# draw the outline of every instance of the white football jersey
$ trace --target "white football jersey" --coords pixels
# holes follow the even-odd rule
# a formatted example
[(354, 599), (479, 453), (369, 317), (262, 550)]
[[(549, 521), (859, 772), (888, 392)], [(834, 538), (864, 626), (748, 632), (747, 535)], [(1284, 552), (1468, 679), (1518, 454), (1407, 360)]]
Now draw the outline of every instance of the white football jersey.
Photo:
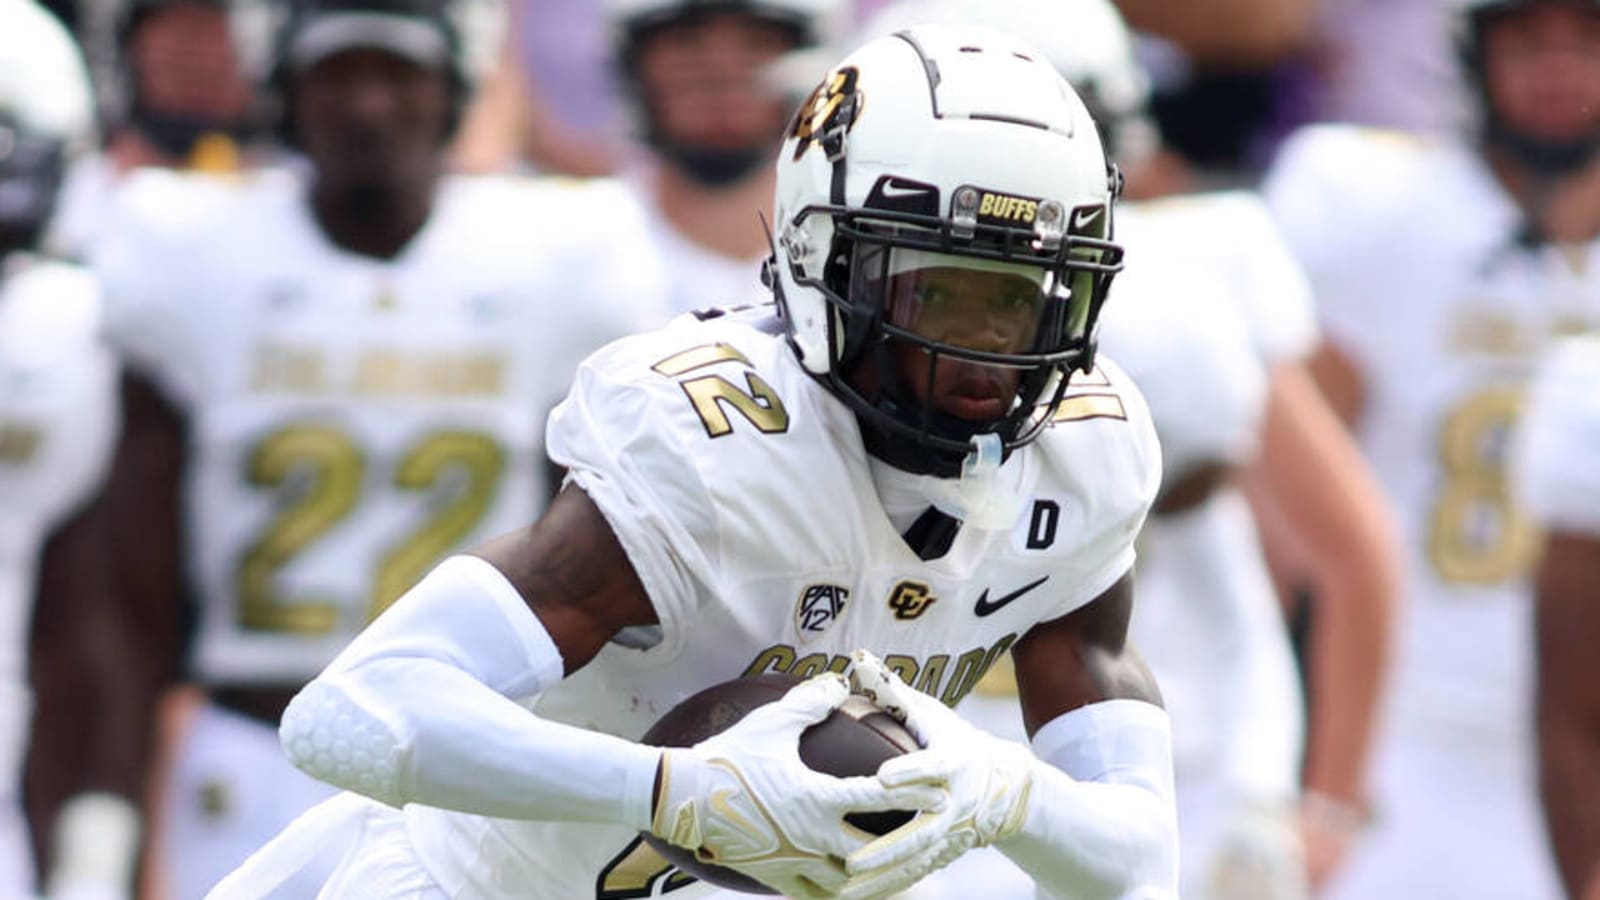
[(1518, 471), (1521, 493), (1533, 517), (1546, 527), (1580, 532), (1600, 536), (1600, 335), (1590, 335), (1563, 340), (1543, 367), (1535, 383), (1522, 429)]
[(86, 153), (73, 159), (67, 168), (45, 238), (46, 245), (54, 252), (73, 259), (88, 258), (108, 221), (114, 218), (113, 202), (120, 173), (117, 165), (108, 155)]
[[(1149, 403), (1162, 446), (1165, 470), (1173, 480), (1204, 463), (1248, 464), (1256, 453), (1272, 366), (1307, 355), (1318, 335), (1310, 287), (1258, 195), (1230, 191), (1142, 202), (1118, 208), (1117, 236), (1128, 254), (1104, 314), (1102, 344), (1135, 380)], [(1280, 747), (1231, 747), (1230, 721), (1251, 713), (1238, 707), (1262, 702), (1271, 705), (1270, 719), (1294, 718), (1292, 703), (1285, 711), (1277, 685), (1241, 686), (1234, 669), (1238, 654), (1219, 655), (1216, 649), (1250, 641), (1271, 642), (1284, 684), (1294, 678), (1287, 637), (1274, 608), (1222, 612), (1216, 604), (1271, 600), (1266, 567), (1249, 515), (1229, 515), (1225, 521), (1242, 531), (1231, 545), (1237, 556), (1226, 561), (1263, 588), (1258, 597), (1194, 597), (1199, 578), (1162, 554), (1160, 528), (1147, 531), (1133, 624), (1133, 638), (1157, 675), (1174, 724), (1175, 755), (1181, 774), (1249, 771), (1250, 786), (1266, 795), (1281, 796), (1292, 791), (1299, 750), (1296, 723), (1285, 720)], [(1242, 622), (1263, 626), (1249, 634), (1225, 633)], [(1241, 768), (1239, 752), (1252, 762)]]
[(1126, 248), (1125, 269), (1116, 279), (1102, 317), (1101, 344), (1139, 384), (1155, 419), (1169, 479), (1178, 477), (1193, 466), (1210, 460), (1242, 464), (1253, 456), (1264, 407), (1267, 380), (1274, 365), (1306, 356), (1318, 336), (1309, 285), (1257, 195), (1231, 191), (1128, 204), (1117, 209), (1116, 238)]
[[(642, 183), (632, 185), (648, 224), (649, 236), (666, 274), (668, 292), (674, 313), (685, 313), (708, 308), (726, 308), (770, 302), (772, 294), (760, 281), (762, 258), (738, 259), (718, 253), (685, 237), (663, 214)], [(752, 211), (749, 226), (752, 230), (762, 226)]]
[(1481, 729), (1484, 734), (1512, 734), (1527, 719), (1529, 605), (1526, 576), (1537, 546), (1531, 521), (1516, 501), (1506, 464), (1508, 440), (1523, 407), (1527, 379), (1558, 333), (1600, 325), (1600, 245), (1560, 247), (1521, 242), (1521, 216), (1476, 154), (1464, 146), (1348, 127), (1322, 126), (1306, 130), (1287, 143), (1265, 186), (1270, 205), (1311, 278), (1328, 338), (1355, 362), (1365, 379), (1368, 403), (1357, 436), (1396, 509), (1407, 548), (1406, 592), (1392, 712), (1399, 717)]
[(450, 551), (536, 519), (551, 491), (542, 444), (543, 423), (583, 356), (608, 340), (661, 322), (666, 315), (658, 273), (635, 241), (643, 229), (618, 183), (451, 177), (440, 185), (432, 215), (421, 232), (392, 261), (357, 256), (332, 245), (314, 221), (300, 178), (273, 170), (231, 180), (154, 171), (132, 176), (118, 199), (119, 218), (95, 255), (108, 295), (111, 332), (119, 347), (185, 411), (190, 431), (186, 500), (189, 574), (202, 604), (192, 667), (202, 682), (300, 683), (316, 674), (363, 625)]
[[(634, 739), (684, 696), (741, 674), (842, 672), (854, 648), (870, 648), (918, 688), (953, 704), (1033, 624), (1069, 613), (1102, 593), (1131, 568), (1134, 540), (1159, 482), (1159, 450), (1142, 398), (1110, 362), (1070, 391), (1051, 428), (1004, 464), (997, 477), (1020, 502), (1014, 525), (994, 531), (962, 528), (946, 556), (926, 562), (910, 549), (883, 510), (853, 413), (801, 368), (768, 306), (705, 321), (686, 316), (661, 332), (616, 343), (584, 363), (569, 397), (551, 417), (549, 448), (610, 521), (651, 597), (661, 625), (624, 631), (586, 667), (538, 699), (536, 710), (551, 718)], [(625, 827), (496, 820), (410, 805), (407, 814), (418, 855), (450, 896), (560, 898), (657, 896), (683, 884)]]
[(116, 434), (115, 364), (100, 340), (101, 310), (99, 291), (89, 273), (61, 263), (36, 261), (13, 255), (0, 275), (0, 779), (8, 778), (21, 758), (28, 712), (26, 697), (28, 633), (38, 558), (50, 533), (90, 496), (102, 478)]

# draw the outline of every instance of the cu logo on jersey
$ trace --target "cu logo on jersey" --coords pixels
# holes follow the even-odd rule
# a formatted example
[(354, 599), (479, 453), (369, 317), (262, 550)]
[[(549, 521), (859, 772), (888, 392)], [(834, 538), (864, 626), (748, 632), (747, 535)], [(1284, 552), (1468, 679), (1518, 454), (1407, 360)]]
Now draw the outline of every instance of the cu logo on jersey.
[(929, 585), (908, 580), (899, 582), (892, 591), (888, 600), (888, 605), (897, 620), (907, 621), (916, 619), (923, 615), (932, 604), (936, 602), (937, 597), (932, 596)]
[(851, 592), (843, 586), (831, 584), (814, 584), (808, 586), (801, 592), (795, 615), (797, 631), (803, 640), (819, 635), (829, 628), (842, 614)]
[(851, 129), (859, 117), (863, 103), (862, 94), (857, 89), (858, 69), (849, 65), (832, 73), (812, 93), (796, 114), (788, 134), (797, 141), (792, 159), (798, 161), (813, 143), (819, 143), (830, 156), (836, 151), (829, 145), (837, 143), (841, 149), (844, 135)]

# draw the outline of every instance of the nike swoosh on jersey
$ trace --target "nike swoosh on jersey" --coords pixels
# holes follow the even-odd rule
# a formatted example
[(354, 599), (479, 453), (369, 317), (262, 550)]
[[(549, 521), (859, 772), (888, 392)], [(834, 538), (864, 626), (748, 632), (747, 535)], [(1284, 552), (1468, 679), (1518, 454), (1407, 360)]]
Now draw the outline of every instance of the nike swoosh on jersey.
[(999, 597), (992, 602), (988, 600), (989, 590), (985, 589), (978, 599), (974, 608), (975, 614), (980, 617), (985, 617), (999, 610), (1013, 601), (1047, 581), (1049, 576), (1045, 576), (1012, 592)]

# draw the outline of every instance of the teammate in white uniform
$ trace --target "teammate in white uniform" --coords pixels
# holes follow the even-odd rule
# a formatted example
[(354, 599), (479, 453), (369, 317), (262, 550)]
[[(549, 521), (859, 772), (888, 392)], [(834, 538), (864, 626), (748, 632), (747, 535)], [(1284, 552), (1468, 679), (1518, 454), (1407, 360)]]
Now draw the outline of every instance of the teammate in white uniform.
[(78, 259), (86, 257), (111, 215), (115, 185), (127, 174), (145, 166), (227, 173), (258, 162), (273, 147), (262, 127), (262, 115), (245, 61), (253, 44), (267, 44), (262, 7), (225, 0), (118, 0), (97, 17), (101, 71), (103, 138), (101, 152), (84, 155), (67, 171), (58, 214), (48, 237), (51, 247)]
[[(904, 887), (971, 846), (995, 843), (1056, 896), (1174, 898), (1177, 866), (1168, 729), (1149, 676), (1126, 641), (1134, 540), (1159, 482), (1159, 450), (1142, 399), (1116, 366), (1104, 362), (1080, 385), (1064, 378), (1091, 366), (1094, 321), (1120, 254), (1109, 238), (1114, 180), (1085, 107), (1033, 49), (998, 32), (929, 28), (867, 44), (830, 72), (800, 112), (778, 159), (778, 250), (768, 269), (779, 303), (615, 343), (589, 360), (550, 425), (551, 454), (571, 470), (567, 487), (540, 523), (447, 561), (363, 634), (289, 706), (280, 735), (297, 764), (356, 793), (309, 814), (217, 889), (216, 898), (257, 897), (331, 833), (347, 827), (357, 846), (321, 897), (647, 897), (691, 889), (637, 837), (643, 829), (754, 874), (791, 896), (879, 897)], [(927, 746), (865, 779), (837, 779), (806, 770), (796, 755), (797, 733), (845, 697), (843, 682), (825, 674), (703, 745), (666, 752), (632, 743), (663, 712), (695, 689), (746, 673), (842, 673), (853, 666), (857, 688), (903, 714)], [(1033, 750), (990, 737), (947, 711), (1008, 648), (1013, 654)], [(890, 805), (924, 812), (877, 843), (838, 822), (844, 810)]]
[(1467, 80), (1479, 99), (1481, 127), (1475, 145), (1432, 142), (1339, 127), (1314, 128), (1287, 144), (1267, 183), (1268, 199), (1314, 283), (1328, 340), (1315, 363), (1328, 394), (1358, 428), (1365, 450), (1398, 508), (1407, 556), (1407, 602), (1395, 683), (1377, 762), (1376, 821), (1358, 859), (1334, 888), (1333, 897), (1446, 896), (1465, 898), (1546, 898), (1557, 890), (1538, 824), (1530, 750), (1528, 569), (1536, 549), (1535, 531), (1513, 496), (1504, 466), (1506, 441), (1521, 409), (1525, 380), (1556, 333), (1600, 321), (1595, 185), (1600, 177), (1600, 4), (1505, 0), (1467, 4), (1458, 34)]
[[(769, 296), (756, 275), (770, 248), (759, 217), (770, 219), (773, 184), (772, 159), (797, 100), (773, 74), (773, 64), (785, 55), (834, 38), (848, 9), (844, 0), (721, 0), (711, 3), (682, 0), (604, 0), (615, 65), (629, 102), (640, 152), (625, 175), (648, 219), (651, 239), (667, 270), (670, 295), (677, 311), (765, 302)], [(800, 90), (810, 89), (814, 71)]]
[(1516, 458), (1520, 494), (1532, 518), (1547, 530), (1537, 575), (1537, 688), (1541, 786), (1546, 826), (1570, 898), (1600, 898), (1600, 745), (1596, 739), (1600, 710), (1594, 656), (1600, 606), (1600, 336), (1588, 335), (1564, 340), (1542, 365), (1521, 426)]
[[(1309, 288), (1257, 196), (1230, 191), (1119, 206), (1119, 240), (1129, 251), (1130, 264), (1112, 292), (1117, 300), (1105, 318), (1101, 341), (1142, 388), (1161, 434), (1166, 484), (1142, 543), (1141, 602), (1133, 623), (1134, 636), (1159, 678), (1174, 724), (1185, 897), (1296, 897), (1305, 894), (1305, 874), (1294, 826), (1303, 718), (1288, 641), (1256, 532), (1237, 485), (1239, 472), (1254, 465), (1270, 396), (1312, 348), (1316, 332)], [(1041, 45), (1060, 72), (1085, 96), (1121, 166), (1145, 173), (1160, 141), (1146, 115), (1147, 86), (1117, 9), (1102, 0), (994, 0), (981, 4), (912, 1), (891, 6), (867, 25), (867, 33), (886, 33), (919, 21), (959, 21), (1005, 28), (1019, 35), (1049, 36)], [(948, 896), (1025, 894), (1030, 889), (1014, 868), (991, 852), (963, 859), (939, 885)], [(998, 671), (962, 709), (964, 715), (1004, 736), (1021, 735), (1008, 681)], [(1322, 501), (1306, 504), (1300, 519), (1337, 518)], [(1335, 564), (1360, 569), (1367, 560), (1343, 553)], [(1324, 460), (1305, 458), (1286, 461), (1302, 470)]]
[[(120, 217), (95, 260), (107, 286), (112, 337), (182, 421), (183, 546), (169, 548), (198, 604), (185, 675), (213, 700), (193, 715), (161, 780), (154, 841), (166, 898), (198, 898), (265, 839), (330, 791), (286, 763), (273, 732), (284, 703), (366, 624), (449, 551), (534, 519), (557, 488), (543, 450), (542, 426), (584, 355), (615, 337), (661, 323), (668, 315), (654, 268), (623, 256), (613, 236), (642, 230), (620, 185), (440, 176), (445, 139), (469, 88), (449, 10), (356, 2), (305, 6), (283, 27), (277, 80), (290, 114), (285, 126), (310, 160), (310, 175), (274, 170), (226, 180), (152, 171), (131, 178), (119, 199)], [(165, 595), (131, 602), (175, 605), (177, 584), (164, 584)], [(129, 427), (151, 430), (162, 423), (148, 415)], [(152, 534), (151, 554), (160, 561), (162, 534)]]
[[(0, 896), (12, 900), (35, 896), (33, 853), (22, 805), (23, 759), (28, 747), (34, 697), (30, 689), (30, 623), (41, 620), (38, 652), (48, 657), (40, 667), (52, 672), (81, 648), (73, 643), (78, 622), (104, 595), (89, 593), (80, 555), (73, 562), (81, 571), (39, 574), (47, 543), (62, 557), (71, 557), (90, 541), (81, 514), (103, 476), (116, 432), (115, 365), (101, 338), (100, 292), (90, 274), (38, 252), (55, 214), (64, 168), (93, 141), (93, 123), (87, 75), (73, 39), (47, 11), (30, 0), (5, 0), (0, 3), (0, 173)], [(115, 892), (132, 858), (131, 814), (114, 810), (99, 816), (103, 798), (83, 795), (61, 817), (79, 835), (83, 823), (112, 821), (113, 832), (91, 830), (102, 844), (89, 850), (109, 862), (110, 872), (86, 864), (82, 841), (62, 840), (52, 855), (66, 864), (52, 869), (52, 897), (93, 886)], [(86, 788), (78, 772), (58, 772), (68, 783), (51, 785), (67, 791)], [(54, 682), (46, 677), (44, 698), (54, 699)], [(79, 707), (74, 714), (92, 716), (95, 710)], [(83, 733), (97, 732), (92, 721)]]

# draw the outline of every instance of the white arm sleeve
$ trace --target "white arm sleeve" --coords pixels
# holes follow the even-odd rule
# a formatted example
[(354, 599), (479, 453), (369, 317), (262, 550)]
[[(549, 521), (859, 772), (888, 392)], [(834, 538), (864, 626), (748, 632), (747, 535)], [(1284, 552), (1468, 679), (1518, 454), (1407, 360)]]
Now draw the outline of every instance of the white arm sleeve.
[(647, 830), (659, 751), (615, 737), (542, 719), (518, 704), (561, 680), (563, 661), (549, 634), (505, 577), (484, 559), (458, 555), (442, 563), (363, 632), (286, 708), (279, 735), (291, 762), (312, 776), (398, 807), (411, 802), (499, 817), (616, 823)]
[(1153, 704), (1132, 700), (1109, 700), (1073, 710), (1046, 723), (1032, 738), (1035, 760), (1027, 818), (1020, 833), (996, 845), (1035, 880), (1042, 896), (1092, 900), (1177, 900), (1178, 838), (1169, 722), (1165, 711)]

